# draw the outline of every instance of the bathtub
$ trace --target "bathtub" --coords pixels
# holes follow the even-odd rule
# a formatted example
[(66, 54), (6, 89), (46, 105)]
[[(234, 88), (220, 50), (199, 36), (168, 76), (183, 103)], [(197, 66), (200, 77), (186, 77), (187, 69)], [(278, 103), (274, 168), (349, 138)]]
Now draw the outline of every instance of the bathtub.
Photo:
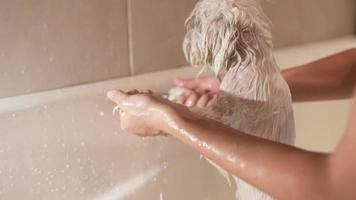
[[(225, 199), (234, 199), (234, 189), (230, 187), (223, 177), (196, 152), (170, 137), (160, 137), (143, 139), (123, 132), (118, 127), (118, 116), (112, 115), (113, 104), (105, 98), (105, 91), (115, 88), (125, 89), (138, 88), (142, 89), (149, 88), (161, 93), (170, 88), (174, 77), (194, 77), (198, 70), (186, 67), (167, 71), (61, 89), (22, 96), (0, 99), (0, 199), (90, 199), (97, 200), (106, 199), (183, 200), (203, 199), (210, 200)], [(299, 147), (315, 151), (330, 152), (335, 148), (346, 121), (350, 101), (338, 101), (294, 104), (297, 134), (296, 142)], [(356, 46), (356, 37), (348, 37), (319, 43), (278, 50), (275, 57), (282, 68), (299, 64), (345, 49)]]

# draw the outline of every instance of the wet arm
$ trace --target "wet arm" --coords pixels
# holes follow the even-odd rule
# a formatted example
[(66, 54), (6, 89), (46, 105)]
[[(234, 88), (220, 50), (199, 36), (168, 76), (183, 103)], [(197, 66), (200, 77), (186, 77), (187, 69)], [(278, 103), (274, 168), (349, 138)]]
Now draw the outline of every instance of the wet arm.
[(356, 121), (356, 100), (354, 100), (353, 113), (348, 130), (346, 132), (339, 149), (332, 155), (311, 152), (274, 142), (247, 135), (217, 122), (201, 118), (197, 116), (192, 116), (188, 119), (175, 119), (166, 131), (170, 133), (177, 138), (231, 173), (243, 179), (258, 188), (280, 199), (293, 199), (297, 200), (304, 199), (356, 199), (356, 170), (356, 165), (354, 153), (356, 144), (356, 126), (352, 125), (352, 121)]
[(347, 98), (351, 97), (353, 88), (356, 82), (356, 48), (355, 48), (322, 59), (311, 63), (285, 70), (282, 73), (288, 84), (291, 90), (293, 101), (302, 101), (325, 100)]

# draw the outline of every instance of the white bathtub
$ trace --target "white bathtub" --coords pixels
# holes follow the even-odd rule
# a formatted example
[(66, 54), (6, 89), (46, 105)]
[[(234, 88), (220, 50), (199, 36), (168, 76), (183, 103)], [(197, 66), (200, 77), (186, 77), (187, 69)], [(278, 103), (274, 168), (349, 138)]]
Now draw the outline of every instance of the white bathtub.
[[(92, 199), (185, 200), (202, 199), (211, 200), (234, 199), (234, 191), (213, 167), (192, 150), (169, 137), (162, 137), (143, 139), (121, 132), (118, 128), (118, 117), (110, 115), (113, 106), (105, 97), (105, 92), (110, 89), (150, 88), (156, 91), (163, 92), (172, 86), (172, 79), (177, 76), (184, 77), (196, 75), (196, 71), (188, 67), (174, 70), (140, 76), (97, 83), (5, 99), (0, 99), (0, 199)], [(297, 129), (297, 145), (304, 148), (321, 151), (331, 151), (335, 146), (341, 133), (347, 117), (348, 101), (335, 101), (331, 102), (300, 104), (295, 105), (295, 110)], [(352, 37), (322, 43), (276, 51), (277, 59), (282, 67), (303, 63), (340, 50), (356, 46), (356, 39)]]

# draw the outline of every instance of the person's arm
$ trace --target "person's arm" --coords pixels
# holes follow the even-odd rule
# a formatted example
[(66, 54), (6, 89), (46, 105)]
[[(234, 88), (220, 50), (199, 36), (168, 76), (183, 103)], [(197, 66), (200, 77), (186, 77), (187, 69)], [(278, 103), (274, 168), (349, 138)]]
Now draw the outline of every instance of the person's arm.
[(292, 95), (293, 101), (303, 101), (326, 100), (347, 98), (351, 97), (353, 88), (356, 82), (356, 48), (354, 48), (316, 61), (311, 63), (285, 70), (282, 73), (290, 88)]
[(332, 199), (356, 199), (356, 159), (355, 155), (356, 137), (356, 98), (354, 98), (352, 113), (349, 124), (339, 147), (335, 153), (331, 155), (306, 151), (293, 147), (247, 135), (229, 127), (216, 122), (190, 115), (185, 119), (176, 119), (165, 131), (190, 146), (203, 155), (231, 173), (243, 179), (252, 185), (280, 199), (300, 200), (301, 199), (325, 200)]
[[(310, 63), (284, 70), (282, 72), (283, 77), (285, 78), (291, 90), (293, 101), (298, 102), (302, 101), (325, 100), (348, 98), (352, 96), (352, 89), (356, 82), (356, 48), (354, 48)], [(199, 102), (204, 102), (212, 99), (213, 94), (217, 92), (219, 85), (218, 79), (214, 77), (202, 77), (204, 78), (192, 79), (177, 79), (174, 83), (178, 86), (187, 88), (191, 90), (190, 93), (182, 95), (178, 98), (177, 102), (183, 104), (201, 107), (205, 107), (206, 104), (199, 105)]]
[[(108, 92), (107, 96), (120, 107), (120, 121), (122, 130), (142, 136), (153, 136), (163, 132), (178, 139), (228, 171), (265, 192), (280, 199), (292, 200), (307, 199), (323, 200), (334, 199), (356, 199), (356, 160), (355, 156), (356, 144), (356, 96), (354, 97), (350, 120), (338, 149), (332, 155), (311, 152), (245, 134), (218, 122), (203, 118), (191, 112), (187, 107), (173, 103), (149, 92), (140, 92), (135, 90), (130, 92), (114, 91)], [(356, 95), (356, 89), (353, 94)]]

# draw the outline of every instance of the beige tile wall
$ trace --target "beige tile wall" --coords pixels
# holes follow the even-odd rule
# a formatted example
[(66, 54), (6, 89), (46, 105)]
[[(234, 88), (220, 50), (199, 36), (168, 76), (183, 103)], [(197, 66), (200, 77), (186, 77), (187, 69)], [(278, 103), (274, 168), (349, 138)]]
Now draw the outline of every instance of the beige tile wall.
[(331, 38), (348, 35), (355, 32), (356, 28), (356, 0), (270, 0), (268, 1), (263, 1), (263, 7), (273, 23), (273, 29), (274, 43), (276, 47), (281, 47), (299, 44)]
[[(74, 0), (1, 0), (0, 5), (0, 97), (12, 96), (73, 85), (119, 77), (144, 73), (186, 65), (181, 49), (181, 43), (185, 32), (184, 21), (197, 0)], [(276, 47), (282, 47), (351, 34), (355, 31), (356, 0), (271, 0), (262, 4), (273, 23), (274, 41)]]
[(132, 73), (137, 74), (181, 66), (186, 64), (182, 51), (182, 41), (185, 33), (184, 22), (197, 1), (198, 0), (149, 0), (149, 4), (146, 0), (130, 0), (130, 11), (132, 32), (131, 36), (132, 42), (131, 48), (132, 52), (131, 63), (134, 69)]
[(128, 45), (126, 0), (91, 0), (87, 1), (81, 0), (76, 1), (68, 0), (0, 0), (0, 97), (10, 96), (50, 89), (122, 76), (129, 76), (128, 59)]

